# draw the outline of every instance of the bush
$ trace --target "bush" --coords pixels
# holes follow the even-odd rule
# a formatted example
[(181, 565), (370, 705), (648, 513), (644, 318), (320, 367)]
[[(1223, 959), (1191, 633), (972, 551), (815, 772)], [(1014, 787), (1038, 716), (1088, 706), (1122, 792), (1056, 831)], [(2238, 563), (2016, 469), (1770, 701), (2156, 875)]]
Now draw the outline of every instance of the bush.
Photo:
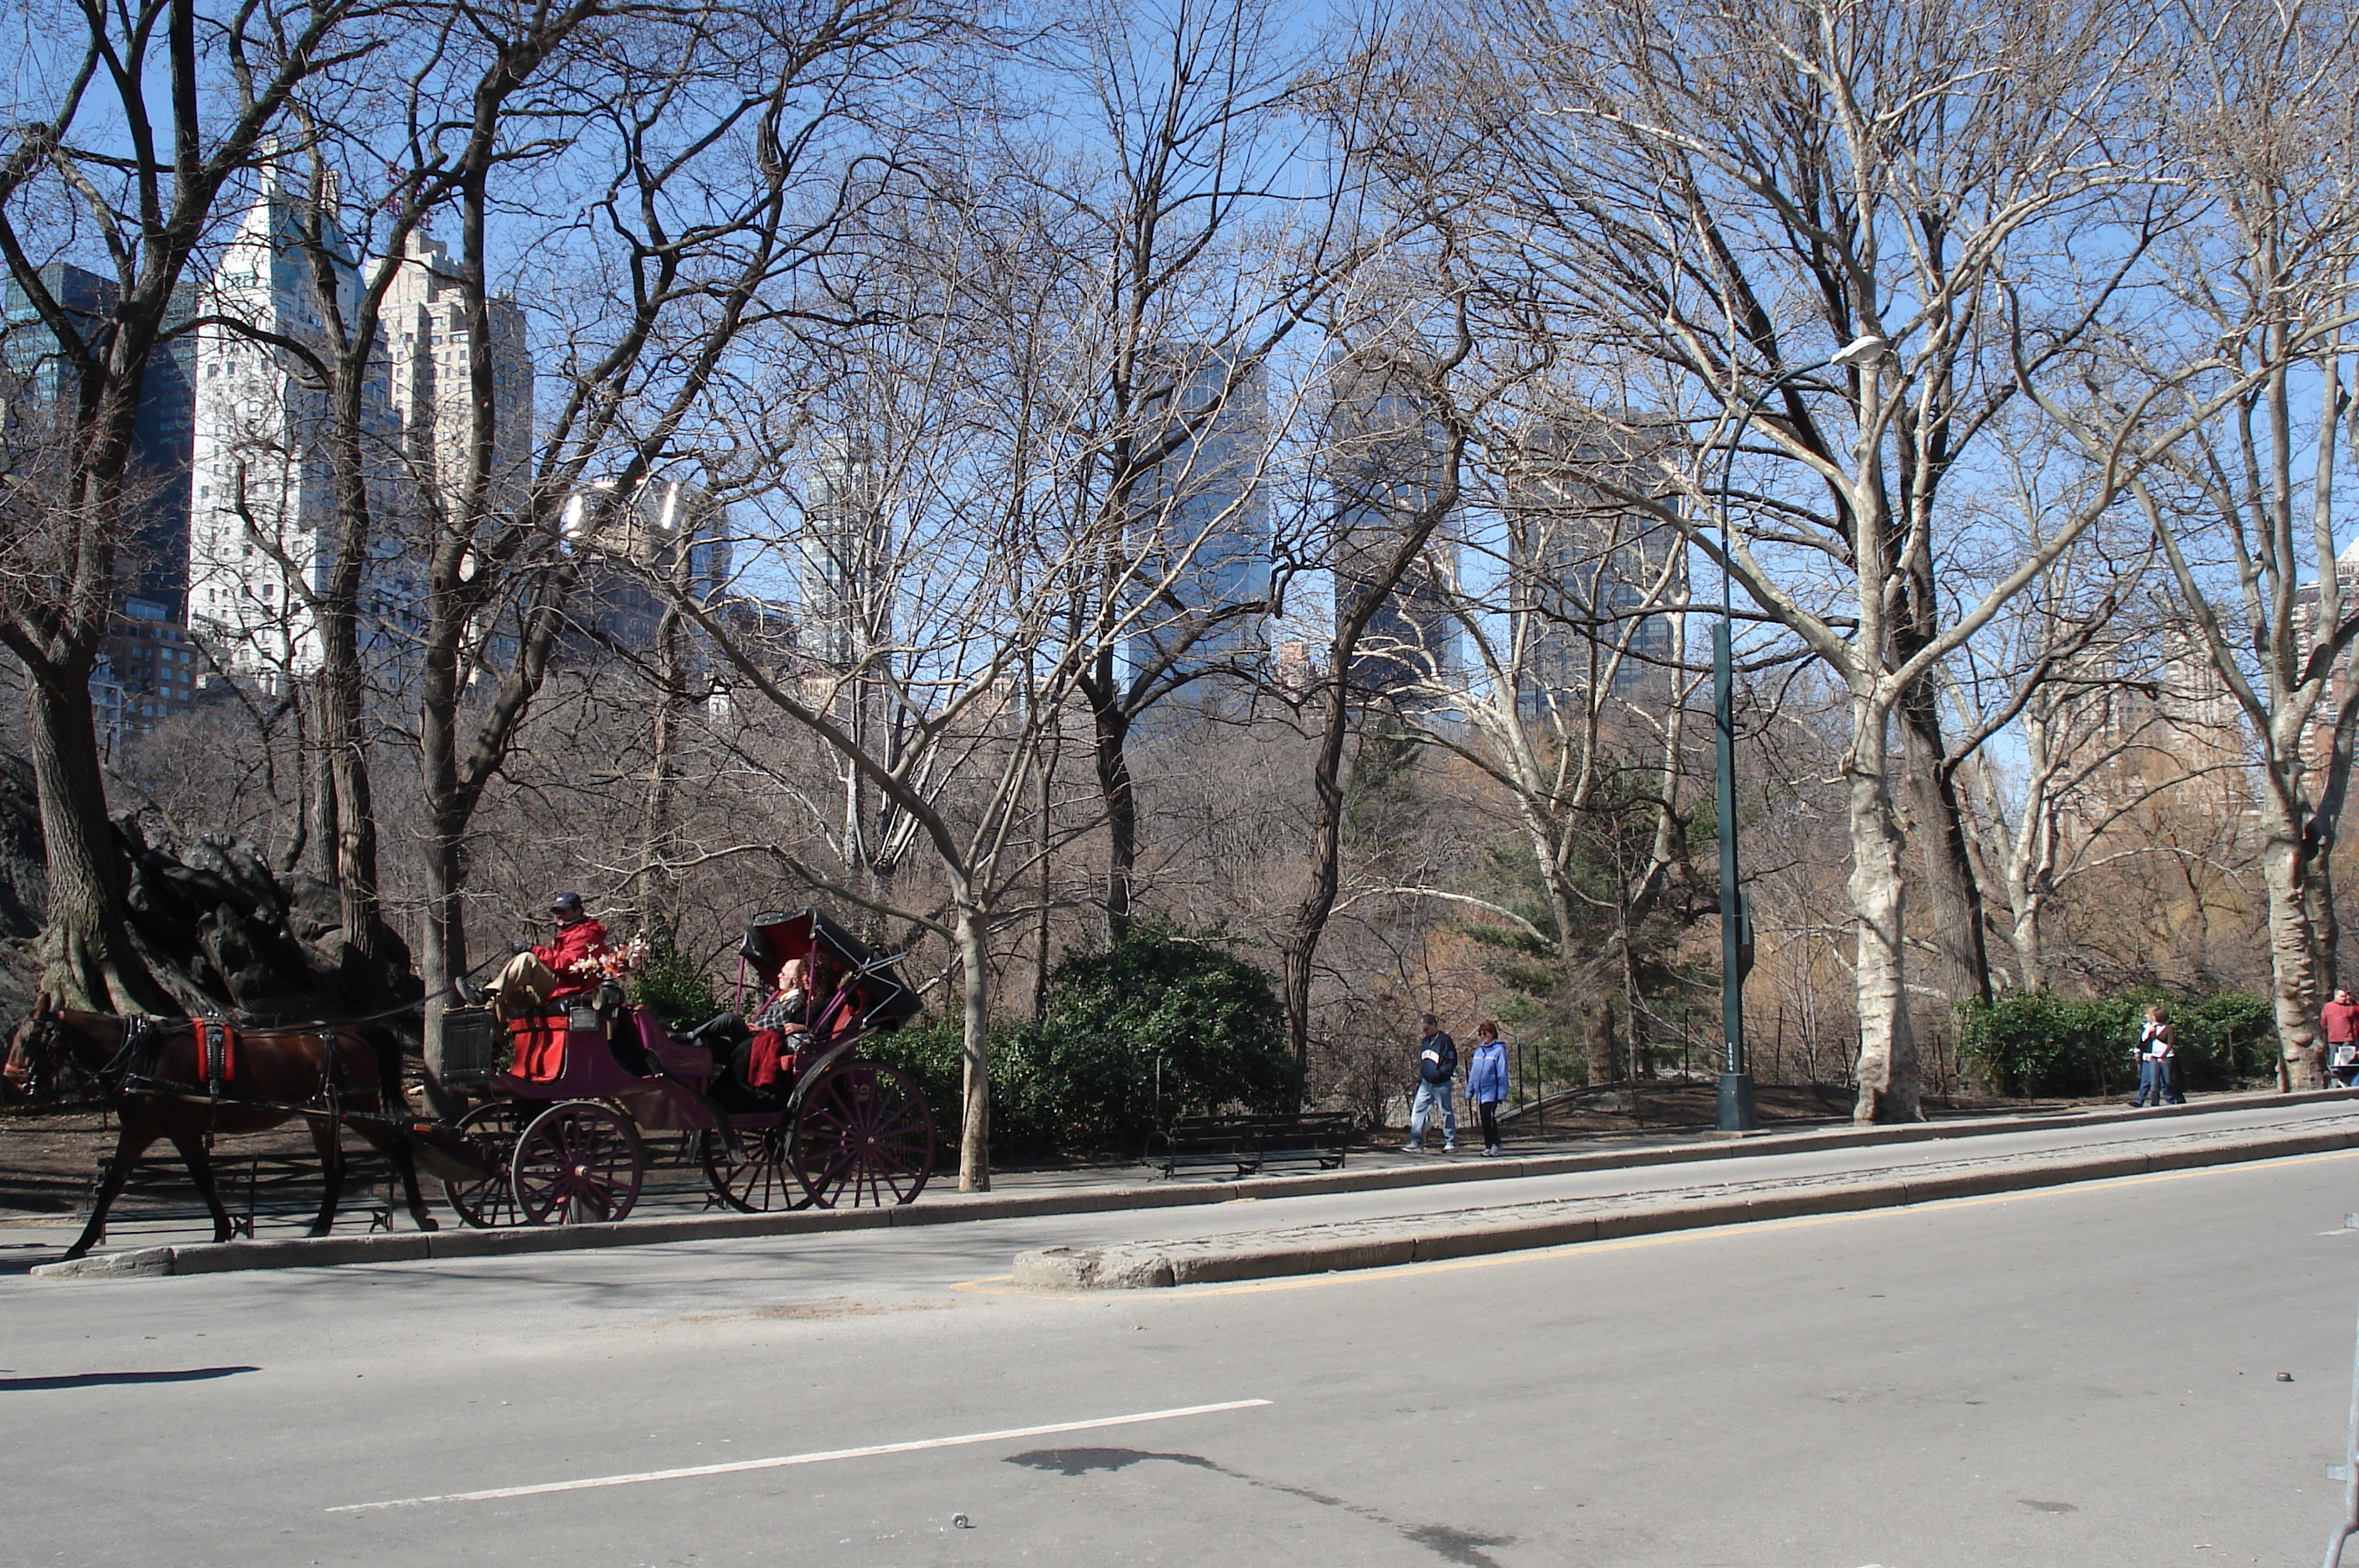
[(649, 952), (629, 981), (629, 999), (633, 1004), (649, 1008), (668, 1030), (677, 1032), (701, 1024), (723, 1010), (701, 967), (678, 949), (668, 938), (650, 938)]
[(1987, 1007), (1973, 1003), (1958, 1010), (1962, 1049), (1981, 1062), (1999, 1091), (2012, 1094), (2101, 1094), (2136, 1080), (2135, 1043), (2146, 1007), (2158, 1002), (2165, 1005), (2177, 1031), (2181, 1086), (2191, 1088), (2228, 1088), (2273, 1072), (2277, 1042), (2273, 1010), (2267, 999), (2239, 991), (2198, 997), (2173, 995), (2157, 987), (2144, 987), (2097, 1000), (2071, 1003), (2046, 992), (2011, 994)]
[[(1299, 1079), (1286, 1043), (1283, 1012), (1269, 975), (1205, 940), (1142, 922), (1125, 942), (1105, 952), (1069, 953), (1050, 973), (1047, 1013), (1040, 1027), (1009, 1026), (992, 1030), (993, 1147), (996, 1153), (1140, 1152), (1152, 1127), (1176, 1115), (1237, 1107), (1268, 1112), (1289, 1108), (1299, 1095)], [(944, 1142), (957, 1138), (963, 1070), (961, 1019), (937, 1015), (877, 1042), (869, 1054), (909, 1072), (928, 1095)]]

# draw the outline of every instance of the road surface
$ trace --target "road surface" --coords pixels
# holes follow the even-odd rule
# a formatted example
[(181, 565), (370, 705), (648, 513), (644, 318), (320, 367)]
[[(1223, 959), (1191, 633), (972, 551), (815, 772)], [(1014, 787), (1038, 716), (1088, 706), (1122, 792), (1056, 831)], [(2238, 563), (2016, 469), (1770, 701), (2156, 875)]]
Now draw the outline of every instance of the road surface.
[(2314, 1563), (2341, 1490), (2321, 1476), (2342, 1441), (2359, 1294), (2359, 1152), (1355, 1275), (1080, 1299), (1026, 1295), (992, 1281), (1016, 1247), (1283, 1223), (1473, 1199), (1473, 1188), (453, 1263), (70, 1284), (0, 1279), (0, 1467), (10, 1500), (0, 1555), (5, 1563), (966, 1564), (1744, 1564), (1819, 1568)]

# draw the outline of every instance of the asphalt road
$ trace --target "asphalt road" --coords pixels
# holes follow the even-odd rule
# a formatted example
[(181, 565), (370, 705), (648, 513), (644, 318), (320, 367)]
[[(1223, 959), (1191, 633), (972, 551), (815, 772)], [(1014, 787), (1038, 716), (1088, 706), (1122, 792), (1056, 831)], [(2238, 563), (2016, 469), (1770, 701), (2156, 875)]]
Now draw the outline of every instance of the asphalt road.
[[(2321, 1472), (2342, 1442), (2359, 1293), (2359, 1234), (2341, 1228), (2359, 1195), (2359, 1152), (1357, 1275), (1079, 1299), (1026, 1296), (988, 1282), (1017, 1247), (1302, 1219), (1396, 1194), (482, 1261), (71, 1284), (0, 1280), (0, 1561), (9, 1563), (986, 1564), (1794, 1564), (1822, 1568), (2315, 1563), (2340, 1501)], [(897, 1451), (470, 1500), (407, 1500), (883, 1447)]]

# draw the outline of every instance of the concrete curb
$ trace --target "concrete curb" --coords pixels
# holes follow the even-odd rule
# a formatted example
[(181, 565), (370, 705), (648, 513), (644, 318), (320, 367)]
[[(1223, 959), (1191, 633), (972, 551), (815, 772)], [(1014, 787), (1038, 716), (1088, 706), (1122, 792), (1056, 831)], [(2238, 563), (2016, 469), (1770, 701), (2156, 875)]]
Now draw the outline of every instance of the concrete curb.
[(33, 1266), (31, 1278), (59, 1280), (447, 1259), (961, 1223), (972, 1221), (1175, 1207), (1512, 1179), (2060, 1129), (2354, 1099), (2349, 1091), (2326, 1091), (2219, 1098), (2185, 1106), (1788, 1133), (1759, 1133), (1704, 1144), (1487, 1160), (1477, 1159), (1184, 1185), (1169, 1181), (1074, 1192), (962, 1195), (897, 1208), (758, 1214), (702, 1214), (581, 1225), (479, 1230), (468, 1228), (253, 1242), (155, 1247)]
[(1018, 1254), (1012, 1276), (1018, 1286), (1074, 1290), (1162, 1288), (1391, 1267), (1722, 1225), (1897, 1207), (2116, 1178), (2359, 1149), (2359, 1129), (2281, 1135), (2251, 1140), (2158, 1150), (1994, 1162), (1985, 1170), (1654, 1204), (1595, 1214), (1606, 1200), (1569, 1200), (1549, 1205), (1549, 1212), (1488, 1223), (1458, 1216), (1307, 1228), (1238, 1247), (1181, 1242), (1089, 1249), (1057, 1247)]

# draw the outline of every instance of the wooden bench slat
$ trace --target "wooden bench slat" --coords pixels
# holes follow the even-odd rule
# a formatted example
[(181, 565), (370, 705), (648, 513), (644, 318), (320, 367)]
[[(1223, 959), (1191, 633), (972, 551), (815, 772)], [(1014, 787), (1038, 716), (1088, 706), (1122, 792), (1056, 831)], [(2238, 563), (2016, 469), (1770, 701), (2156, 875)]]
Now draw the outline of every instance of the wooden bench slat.
[(1314, 1165), (1321, 1169), (1341, 1168), (1357, 1121), (1350, 1113), (1314, 1112), (1310, 1113), (1245, 1113), (1224, 1116), (1181, 1116), (1152, 1136), (1147, 1160), (1170, 1177), (1186, 1169), (1227, 1167), (1241, 1176), (1253, 1174), (1274, 1164)]

